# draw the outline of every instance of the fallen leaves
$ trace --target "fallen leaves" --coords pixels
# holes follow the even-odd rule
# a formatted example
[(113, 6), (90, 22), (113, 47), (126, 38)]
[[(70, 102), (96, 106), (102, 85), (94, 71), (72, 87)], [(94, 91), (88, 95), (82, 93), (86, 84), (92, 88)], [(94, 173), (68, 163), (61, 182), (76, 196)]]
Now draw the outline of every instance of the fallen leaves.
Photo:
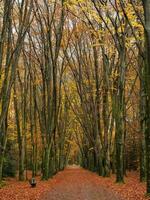
[(40, 178), (37, 178), (37, 187), (33, 188), (31, 188), (29, 183), (27, 182), (29, 181), (23, 182), (19, 182), (15, 180), (12, 180), (7, 182), (7, 186), (1, 189), (0, 190), (0, 200), (40, 200), (40, 197), (44, 192), (49, 191), (53, 184), (55, 184), (55, 180), (54, 182), (53, 179), (52, 179), (48, 181), (41, 181)]
[(115, 178), (114, 174), (111, 178), (107, 178), (97, 177), (97, 181), (102, 185), (106, 186), (110, 188), (116, 193), (120, 195), (123, 199), (128, 200), (146, 200), (150, 199), (145, 197), (146, 185), (145, 183), (140, 183), (139, 178), (139, 174), (136, 172), (128, 172), (127, 175), (127, 177), (125, 177), (125, 184), (119, 184), (115, 183)]
[[(0, 200), (42, 200), (41, 197), (48, 192), (52, 190), (57, 190), (58, 185), (62, 187), (63, 187), (65, 183), (69, 187), (71, 187), (71, 183), (70, 180), (73, 180), (80, 179), (80, 181), (76, 183), (78, 184), (85, 185), (86, 188), (86, 179), (91, 180), (89, 181), (93, 184), (98, 186), (99, 187), (109, 188), (110, 191), (115, 194), (115, 193), (122, 197), (123, 200), (141, 200), (150, 199), (145, 197), (145, 192), (146, 188), (145, 183), (140, 183), (138, 179), (138, 173), (132, 172), (128, 173), (128, 175), (125, 179), (125, 184), (116, 184), (115, 181), (115, 175), (110, 178), (106, 178), (100, 177), (97, 175), (91, 172), (87, 171), (83, 169), (66, 169), (62, 172), (59, 172), (56, 176), (48, 181), (41, 181), (39, 176), (36, 180), (37, 180), (37, 187), (33, 188), (31, 188), (28, 182), (18, 182), (17, 180), (11, 179), (5, 182), (8, 184), (0, 190)], [(66, 180), (65, 182), (62, 180)]]

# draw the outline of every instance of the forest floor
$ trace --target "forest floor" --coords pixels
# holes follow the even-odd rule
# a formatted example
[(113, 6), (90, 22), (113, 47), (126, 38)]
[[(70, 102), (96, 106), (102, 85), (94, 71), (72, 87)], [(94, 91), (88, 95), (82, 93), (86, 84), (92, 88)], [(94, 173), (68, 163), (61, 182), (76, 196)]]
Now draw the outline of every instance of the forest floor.
[(28, 182), (19, 182), (14, 179), (10, 179), (6, 181), (6, 186), (0, 189), (0, 200), (143, 200), (148, 199), (144, 197), (145, 189), (145, 183), (139, 183), (138, 177), (138, 173), (132, 172), (128, 173), (128, 177), (125, 178), (125, 184), (116, 184), (114, 175), (110, 178), (103, 178), (93, 173), (88, 171), (81, 168), (74, 167), (70, 167), (59, 173), (48, 181), (40, 181), (39, 176), (37, 179), (37, 188), (31, 188)]

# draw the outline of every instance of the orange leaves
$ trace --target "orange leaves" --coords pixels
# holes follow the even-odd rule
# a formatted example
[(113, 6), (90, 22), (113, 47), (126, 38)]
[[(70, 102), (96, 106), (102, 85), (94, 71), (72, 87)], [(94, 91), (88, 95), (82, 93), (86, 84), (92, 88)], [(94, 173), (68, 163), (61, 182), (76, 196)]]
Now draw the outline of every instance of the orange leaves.
[(50, 189), (50, 184), (51, 180), (46, 182), (40, 181), (40, 180), (38, 177), (37, 186), (36, 188), (31, 188), (28, 182), (19, 182), (15, 180), (11, 180), (7, 182), (7, 186), (2, 189), (0, 189), (0, 200), (39, 200), (41, 195), (42, 194)]
[(139, 180), (139, 174), (136, 172), (129, 172), (126, 178), (125, 179), (125, 184), (116, 184), (115, 181), (115, 176), (113, 176), (110, 178), (105, 178), (105, 179), (101, 177), (97, 177), (97, 182), (99, 179), (99, 181), (102, 185), (107, 186), (107, 187), (112, 189), (115, 193), (120, 194), (123, 199), (128, 200), (143, 200), (148, 199), (145, 196), (145, 187), (146, 189), (145, 183), (140, 183)]
[(54, 178), (47, 181), (41, 181), (37, 177), (37, 188), (30, 188), (28, 182), (18, 182), (15, 180), (11, 180), (7, 181), (7, 186), (0, 190), (0, 200), (44, 200), (45, 193), (49, 200), (56, 199), (60, 200), (61, 199), (66, 200), (65, 197), (66, 196), (70, 197), (70, 200), (79, 199), (84, 200), (84, 197), (88, 195), (91, 199), (89, 200), (95, 200), (99, 199), (98, 196), (102, 199), (108, 195), (105, 193), (109, 193), (111, 196), (111, 200), (116, 199), (115, 196), (119, 198), (121, 195), (122, 200), (143, 200), (147, 199), (145, 196), (145, 183), (140, 183), (138, 178), (139, 174), (135, 172), (128, 173), (128, 177), (125, 178), (125, 184), (115, 184), (115, 176), (108, 178), (99, 177), (99, 176), (89, 171), (78, 168), (69, 168), (64, 171), (57, 174)]

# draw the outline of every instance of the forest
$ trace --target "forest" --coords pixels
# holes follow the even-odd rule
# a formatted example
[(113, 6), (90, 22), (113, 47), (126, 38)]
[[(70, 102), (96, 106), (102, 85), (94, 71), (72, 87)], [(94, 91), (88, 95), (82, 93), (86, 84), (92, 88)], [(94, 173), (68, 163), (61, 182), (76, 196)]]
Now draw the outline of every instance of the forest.
[(139, 183), (143, 181), (145, 186), (143, 198), (150, 197), (150, 0), (0, 0), (0, 7), (0, 188), (0, 192), (7, 187), (7, 179), (17, 177), (17, 184), (28, 181), (30, 174), (32, 179), (39, 176), (42, 181), (51, 179), (64, 170), (67, 166), (77, 165), (88, 171), (96, 173), (100, 178), (115, 176), (114, 184), (119, 183), (120, 187), (126, 184), (126, 178), (131, 172), (136, 173)]

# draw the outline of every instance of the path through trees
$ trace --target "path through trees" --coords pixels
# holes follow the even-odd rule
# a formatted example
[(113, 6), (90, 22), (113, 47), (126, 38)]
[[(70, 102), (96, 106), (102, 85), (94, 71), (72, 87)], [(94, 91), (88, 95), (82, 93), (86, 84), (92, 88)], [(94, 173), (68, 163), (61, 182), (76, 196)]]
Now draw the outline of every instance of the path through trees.
[(66, 170), (58, 175), (55, 187), (45, 194), (43, 198), (41, 195), (41, 200), (121, 200), (121, 198), (110, 189), (109, 189), (102, 185), (101, 186), (99, 181), (98, 183), (97, 176), (94, 174), (79, 168), (77, 166)]

